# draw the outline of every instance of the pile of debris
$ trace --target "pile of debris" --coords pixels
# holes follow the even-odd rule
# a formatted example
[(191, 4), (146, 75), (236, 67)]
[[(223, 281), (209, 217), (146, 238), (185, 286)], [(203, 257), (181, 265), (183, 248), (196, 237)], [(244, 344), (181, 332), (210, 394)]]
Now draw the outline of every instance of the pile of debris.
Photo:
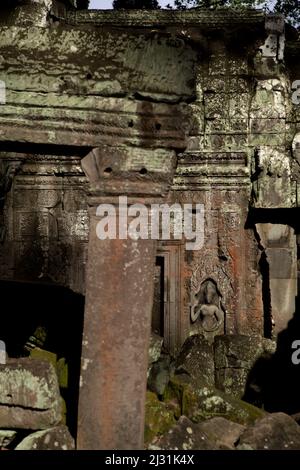
[(290, 416), (279, 409), (275, 412), (267, 412), (264, 406), (264, 383), (261, 379), (261, 374), (252, 376), (257, 364), (264, 360), (269, 368), (271, 360), (276, 356), (276, 342), (257, 336), (233, 335), (220, 335), (215, 338), (214, 344), (209, 344), (202, 335), (194, 335), (187, 339), (177, 357), (173, 359), (162, 351), (160, 356), (156, 361), (149, 364), (146, 410), (145, 440), (146, 448), (154, 450), (226, 450), (271, 450), (300, 449), (300, 426), (298, 425), (299, 415)]

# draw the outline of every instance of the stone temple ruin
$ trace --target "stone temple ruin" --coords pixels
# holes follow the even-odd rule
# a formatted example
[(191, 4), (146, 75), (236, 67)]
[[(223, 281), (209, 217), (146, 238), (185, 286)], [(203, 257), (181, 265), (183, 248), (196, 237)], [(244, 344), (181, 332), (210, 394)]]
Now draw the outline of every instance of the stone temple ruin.
[[(0, 366), (0, 448), (75, 448), (69, 429), (79, 449), (137, 449), (147, 445), (157, 448), (180, 448), (180, 428), (208, 436), (215, 419), (220, 430), (227, 423), (232, 442), (194, 440), (190, 448), (243, 448), (256, 448), (262, 420), (275, 421), (275, 430), (288, 428), (294, 437), (287, 443), (277, 439), (275, 447), (300, 448), (297, 414), (300, 410), (298, 368), (291, 360), (294, 340), (300, 340), (300, 323), (297, 311), (298, 273), (300, 150), (300, 107), (296, 81), (300, 79), (300, 42), (297, 30), (286, 24), (283, 17), (252, 10), (240, 11), (191, 9), (187, 11), (76, 11), (75, 2), (64, 0), (26, 0), (0, 9), (0, 202), (0, 285), (2, 304), (0, 339), (4, 341), (9, 359)], [(127, 196), (129, 204), (202, 204), (204, 209), (204, 242), (200, 249), (186, 250), (186, 240), (174, 236), (172, 225), (169, 240), (97, 238), (98, 205), (113, 204), (119, 221), (123, 218), (118, 207), (119, 196)], [(66, 419), (59, 406), (61, 394), (66, 404)]]

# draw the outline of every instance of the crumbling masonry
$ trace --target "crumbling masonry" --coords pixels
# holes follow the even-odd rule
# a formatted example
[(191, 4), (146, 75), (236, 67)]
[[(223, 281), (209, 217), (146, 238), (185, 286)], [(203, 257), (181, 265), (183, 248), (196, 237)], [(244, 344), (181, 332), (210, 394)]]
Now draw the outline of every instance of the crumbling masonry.
[[(1, 197), (0, 214), (0, 280), (64, 286), (86, 296), (82, 348), (77, 447), (81, 449), (142, 448), (148, 349), (153, 299), (153, 322), (170, 354), (175, 356), (190, 333), (201, 333), (210, 341), (213, 335), (257, 335), (272, 339), (286, 329), (296, 310), (297, 284), (297, 240), (299, 236), (300, 132), (300, 107), (293, 99), (292, 83), (300, 78), (300, 43), (296, 30), (286, 26), (282, 17), (255, 11), (242, 12), (193, 10), (185, 11), (76, 11), (68, 1), (30, 0), (0, 13), (0, 79), (6, 86), (6, 100), (0, 106)], [(117, 205), (119, 195), (127, 196), (129, 202), (141, 202), (147, 205), (156, 202), (203, 204), (205, 210), (205, 245), (197, 251), (185, 251), (185, 240), (98, 240), (96, 233), (96, 207), (103, 202)], [(220, 313), (214, 334), (195, 313), (199, 305), (212, 304)]]

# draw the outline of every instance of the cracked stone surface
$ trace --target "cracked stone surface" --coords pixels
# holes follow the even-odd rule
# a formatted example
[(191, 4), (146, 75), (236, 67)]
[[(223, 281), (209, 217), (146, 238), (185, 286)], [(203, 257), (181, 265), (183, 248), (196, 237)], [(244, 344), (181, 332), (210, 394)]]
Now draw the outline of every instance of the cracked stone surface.
[(256, 450), (298, 450), (300, 447), (300, 428), (293, 418), (283, 413), (273, 413), (263, 418), (243, 432), (240, 438), (238, 448), (246, 448)]
[(75, 445), (74, 440), (70, 434), (66, 426), (58, 426), (33, 433), (29, 435), (20, 442), (14, 450), (59, 450), (57, 451), (66, 450), (75, 450)]
[(32, 359), (21, 358), (19, 359), (10, 359), (6, 365), (0, 365), (0, 428), (33, 429), (44, 429), (59, 424), (62, 420), (62, 401), (60, 395), (57, 376), (53, 366), (49, 362)]

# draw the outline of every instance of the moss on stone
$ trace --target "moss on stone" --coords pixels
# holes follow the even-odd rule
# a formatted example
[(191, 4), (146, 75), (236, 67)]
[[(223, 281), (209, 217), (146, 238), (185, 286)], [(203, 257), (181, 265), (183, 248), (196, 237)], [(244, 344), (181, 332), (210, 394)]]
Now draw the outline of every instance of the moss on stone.
[(194, 383), (186, 377), (176, 376), (171, 379), (166, 392), (166, 398), (176, 397), (181, 406), (181, 413), (196, 422), (219, 416), (240, 424), (253, 424), (256, 420), (265, 416), (265, 412), (262, 410), (237, 398), (228, 395), (212, 387), (209, 387), (204, 384), (198, 383)]
[(57, 356), (55, 353), (39, 348), (36, 347), (30, 351), (30, 357), (34, 359), (39, 359), (44, 360), (52, 364), (56, 370), (57, 360)]
[(174, 414), (174, 406), (170, 403), (160, 401), (154, 393), (147, 391), (146, 400), (145, 427), (145, 445), (149, 444), (155, 437), (165, 434), (176, 422)]
[(68, 365), (66, 362), (65, 358), (61, 358), (57, 361), (57, 356), (55, 353), (39, 348), (35, 348), (30, 351), (30, 357), (34, 359), (39, 359), (44, 360), (52, 364), (56, 371), (60, 388), (68, 388)]
[(68, 365), (65, 358), (60, 358), (57, 362), (56, 368), (58, 377), (59, 383), (60, 388), (68, 388)]

